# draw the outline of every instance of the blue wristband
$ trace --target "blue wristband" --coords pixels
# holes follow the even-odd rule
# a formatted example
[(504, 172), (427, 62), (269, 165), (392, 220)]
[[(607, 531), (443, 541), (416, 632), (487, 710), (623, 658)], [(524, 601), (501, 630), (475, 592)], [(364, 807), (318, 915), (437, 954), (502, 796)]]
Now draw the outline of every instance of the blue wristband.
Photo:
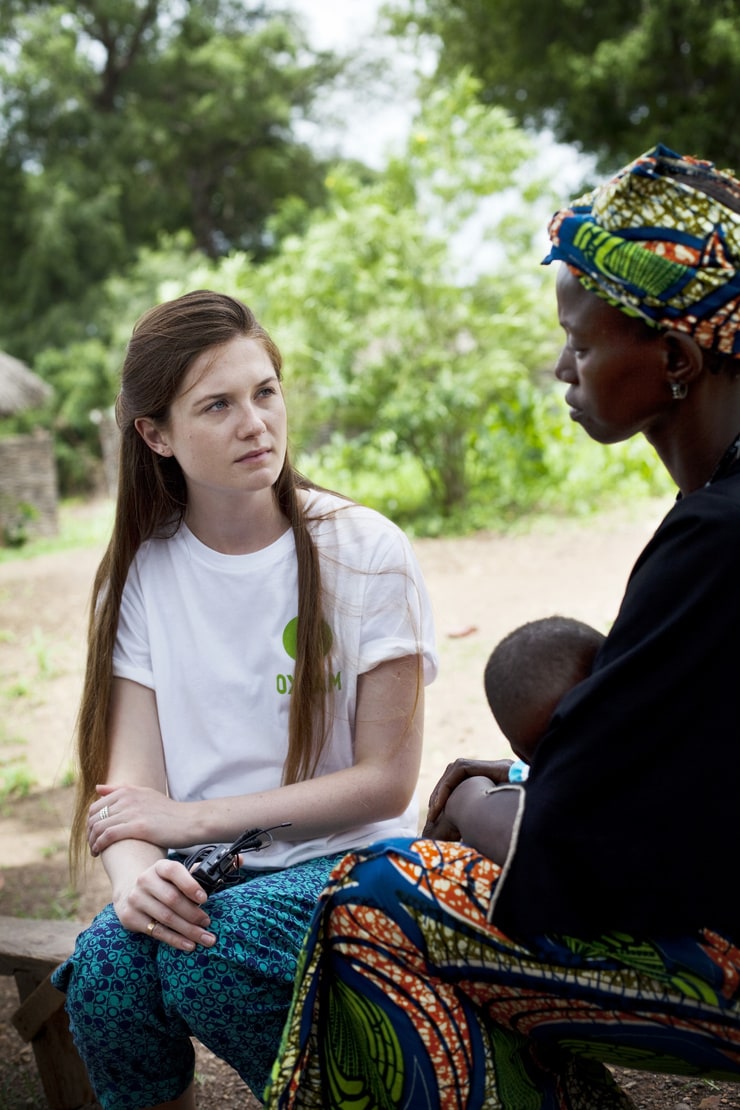
[(529, 765), (523, 761), (516, 759), (509, 768), (508, 780), (513, 783), (525, 781), (528, 777), (529, 773)]

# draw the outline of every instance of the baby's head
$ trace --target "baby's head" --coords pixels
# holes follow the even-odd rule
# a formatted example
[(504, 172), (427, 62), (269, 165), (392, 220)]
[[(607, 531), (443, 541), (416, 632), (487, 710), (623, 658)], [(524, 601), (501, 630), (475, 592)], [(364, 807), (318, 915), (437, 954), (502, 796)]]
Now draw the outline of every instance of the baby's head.
[(484, 683), (487, 700), (498, 725), (519, 758), (529, 763), (559, 701), (571, 688), (590, 674), (594, 659), (605, 637), (594, 628), (577, 620), (560, 616), (552, 616), (527, 623), (515, 629), (500, 641), (489, 657), (484, 674)]

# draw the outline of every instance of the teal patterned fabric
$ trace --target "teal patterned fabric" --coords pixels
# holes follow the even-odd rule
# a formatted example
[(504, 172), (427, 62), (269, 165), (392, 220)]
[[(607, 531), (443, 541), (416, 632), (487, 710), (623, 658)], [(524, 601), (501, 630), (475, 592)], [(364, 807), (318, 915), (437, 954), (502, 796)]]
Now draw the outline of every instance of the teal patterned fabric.
[(211, 896), (207, 905), (217, 942), (213, 948), (199, 947), (186, 954), (143, 934), (127, 932), (109, 904), (79, 937), (73, 955), (54, 973), (53, 984), (67, 993), (66, 1006), (75, 1043), (86, 1065), (94, 1091), (104, 1110), (134, 1110), (175, 1099), (192, 1081), (194, 1061), (191, 1034), (236, 1069), (251, 1089), (260, 1095), (277, 1051), (290, 1000), (301, 944), (319, 896), (333, 865), (342, 857), (334, 856), (315, 859), (277, 872), (242, 871), (245, 881)]

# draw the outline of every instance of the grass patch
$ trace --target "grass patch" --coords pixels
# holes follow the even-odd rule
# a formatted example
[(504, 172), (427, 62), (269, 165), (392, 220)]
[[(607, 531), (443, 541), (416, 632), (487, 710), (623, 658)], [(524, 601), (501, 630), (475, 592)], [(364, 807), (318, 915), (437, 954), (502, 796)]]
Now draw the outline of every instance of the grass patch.
[(37, 674), (40, 679), (51, 679), (59, 673), (54, 662), (55, 647), (38, 627), (34, 627), (32, 635), (30, 650), (35, 660), (37, 670)]
[(30, 771), (25, 760), (10, 760), (4, 765), (0, 765), (0, 803), (18, 799), (28, 797), (36, 784), (36, 780)]
[(2, 722), (0, 722), (0, 747), (4, 747), (20, 745), (27, 745), (28, 741), (26, 738), (9, 732), (7, 726)]
[(22, 680), (17, 680), (6, 687), (4, 693), (7, 698), (13, 700), (18, 700), (31, 696), (31, 686), (26, 682)]
[(64, 788), (68, 788), (75, 785), (77, 780), (77, 772), (75, 766), (69, 765), (64, 771), (61, 776), (60, 782), (60, 786)]
[[(48, 872), (34, 886), (33, 896), (34, 901), (31, 909), (28, 900), (28, 889), (8, 889), (5, 893), (9, 913), (19, 918), (65, 920), (74, 919), (79, 911), (80, 893), (67, 882), (61, 882), (57, 867), (51, 865), (51, 860), (47, 862)], [(4, 1104), (0, 1101), (0, 1110)], [(34, 1102), (28, 1105), (39, 1105)]]
[(60, 505), (58, 515), (59, 530), (55, 536), (33, 538), (19, 547), (0, 547), (0, 564), (34, 557), (38, 555), (94, 546), (104, 546), (111, 533), (114, 514), (114, 503), (110, 498), (88, 502), (73, 500), (64, 501)]

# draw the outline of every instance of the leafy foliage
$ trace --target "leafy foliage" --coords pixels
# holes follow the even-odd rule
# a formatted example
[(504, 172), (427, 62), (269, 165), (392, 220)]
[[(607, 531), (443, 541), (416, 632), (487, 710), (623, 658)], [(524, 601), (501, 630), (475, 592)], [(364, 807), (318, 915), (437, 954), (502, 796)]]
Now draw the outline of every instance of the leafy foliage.
[(740, 25), (734, 0), (628, 0), (600, 4), (587, 0), (442, 0), (407, 0), (401, 5), (391, 5), (395, 30), (425, 34), (442, 45), (438, 79), (446, 80), (462, 66), (469, 66), (482, 83), (481, 96), (485, 103), (503, 106), (520, 122), (536, 128), (551, 126), (557, 137), (596, 155), (602, 168), (611, 170), (660, 141), (684, 153), (691, 153), (740, 169), (740, 138), (735, 127), (734, 110), (740, 88)]
[[(405, 152), (372, 181), (362, 183), (348, 169), (336, 169), (327, 180), (328, 205), (311, 213), (302, 235), (286, 236), (275, 256), (257, 267), (248, 255), (238, 255), (189, 271), (187, 286), (214, 285), (246, 299), (275, 336), (284, 354), (293, 439), (304, 469), (316, 479), (377, 506), (409, 527), (431, 533), (487, 524), (556, 501), (566, 476), (555, 448), (567, 418), (560, 403), (554, 402), (549, 374), (560, 341), (555, 314), (554, 273), (540, 265), (538, 208), (550, 210), (554, 200), (534, 175), (535, 146), (501, 109), (484, 109), (478, 100), (476, 83), (463, 72), (452, 85), (427, 97)], [(496, 262), (487, 273), (477, 274), (468, 261), (481, 247), (480, 199), (488, 202), (487, 235), (497, 244)], [(187, 288), (183, 282), (160, 287), (160, 296), (171, 296)], [(591, 458), (596, 487), (604, 464)]]
[(323, 166), (294, 134), (295, 119), (308, 112), (317, 90), (338, 72), (338, 63), (328, 55), (311, 55), (296, 25), (285, 16), (267, 17), (261, 4), (219, 0), (86, 0), (72, 4), (49, 0), (0, 0), (0, 98), (3, 110), (0, 131), (0, 341), (18, 357), (31, 358), (44, 347), (79, 340), (101, 306), (101, 283), (110, 273), (126, 271), (142, 247), (154, 247), (163, 235), (187, 231), (196, 247), (212, 258), (245, 247), (259, 257), (269, 248), (263, 226), (280, 201), (295, 194), (311, 206), (323, 199)]
[[(55, 430), (63, 493), (86, 488), (100, 449), (90, 413), (112, 405), (125, 342), (137, 317), (150, 305), (200, 285), (231, 291), (251, 304), (283, 349), (293, 440), (299, 463), (315, 479), (373, 504), (413, 530), (429, 534), (490, 525), (537, 508), (555, 509), (573, 497), (572, 431), (548, 376), (559, 344), (552, 273), (539, 265), (544, 221), (557, 202), (536, 169), (536, 144), (503, 108), (483, 105), (480, 84), (464, 69), (449, 83), (429, 90), (404, 152), (379, 172), (338, 164), (325, 174), (289, 137), (289, 112), (310, 95), (317, 70), (290, 49), (287, 25), (261, 22), (257, 13), (229, 0), (87, 0), (74, 8), (37, 2), (18, 8), (18, 51), (6, 52), (3, 96), (15, 105), (0, 136), (0, 157), (9, 171), (0, 186), (18, 205), (0, 224), (0, 246), (14, 242), (20, 283), (0, 305), (0, 328), (36, 353), (34, 368), (56, 388), (46, 419)], [(597, 498), (609, 473), (624, 483), (653, 481), (647, 452), (633, 454), (631, 445), (605, 466), (602, 449), (582, 458), (579, 498)], [(264, 120), (284, 120), (280, 142), (249, 145), (249, 167), (232, 157), (234, 132), (244, 114), (246, 136), (262, 111)], [(230, 107), (215, 93), (248, 71), (252, 112), (239, 93)], [(209, 202), (203, 226), (191, 218), (200, 180)], [(11, 265), (0, 253), (0, 291), (11, 288)], [(42, 78), (52, 55), (60, 59), (60, 83)], [(95, 54), (93, 29), (106, 32), (109, 53)], [(44, 36), (41, 12), (56, 20), (54, 35)], [(299, 172), (302, 193), (279, 185)], [(0, 0), (0, 28), (14, 4)], [(272, 66), (284, 69), (283, 84), (271, 82)], [(116, 79), (100, 58), (117, 67), (130, 58)], [(220, 164), (218, 181), (207, 174)]]
[(396, 457), (414, 458), (423, 473), (431, 505), (444, 518), (465, 502), (469, 493), (471, 456), (476, 439), (484, 432), (488, 411), (534, 368), (543, 367), (554, 351), (553, 298), (542, 294), (550, 275), (540, 274), (532, 256), (526, 263), (521, 256), (521, 225), (511, 232), (515, 257), (508, 260), (504, 224), (496, 229), (502, 257), (496, 277), (470, 278), (451, 250), (451, 242), (464, 231), (479, 198), (512, 189), (534, 148), (502, 111), (485, 111), (476, 101), (470, 78), (462, 74), (454, 86), (428, 97), (404, 158), (393, 161), (376, 182), (364, 185), (347, 170), (337, 170), (327, 183), (331, 199), (328, 209), (315, 211), (303, 236), (286, 239), (277, 255), (256, 269), (246, 258), (241, 272), (231, 260), (216, 274), (256, 307), (278, 337), (288, 359), (295, 436), (305, 451), (353, 450), (357, 466), (367, 452), (376, 457), (381, 444)]

